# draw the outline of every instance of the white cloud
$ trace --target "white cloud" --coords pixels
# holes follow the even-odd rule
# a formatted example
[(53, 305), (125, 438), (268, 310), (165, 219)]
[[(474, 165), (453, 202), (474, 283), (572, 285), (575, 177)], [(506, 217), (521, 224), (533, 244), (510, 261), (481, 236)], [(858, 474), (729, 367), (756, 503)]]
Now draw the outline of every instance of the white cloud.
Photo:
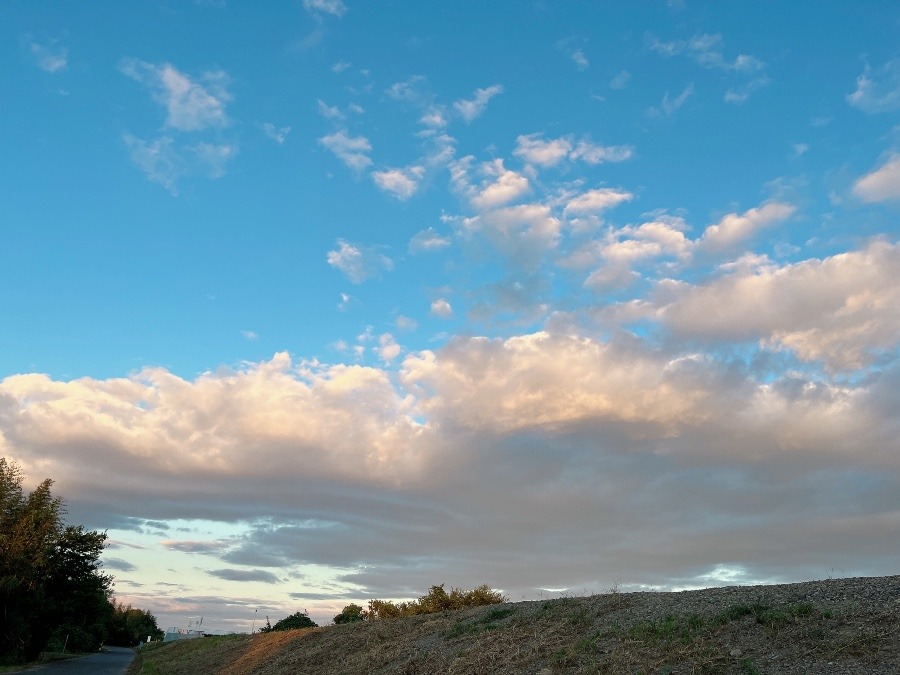
[(345, 115), (335, 106), (329, 106), (319, 98), (317, 101), (317, 108), (319, 115), (327, 119), (344, 119)]
[(448, 125), (445, 109), (441, 106), (430, 106), (421, 116), (419, 121), (422, 125), (434, 128), (442, 128)]
[(343, 72), (352, 66), (352, 63), (342, 59), (333, 64), (330, 69), (335, 73), (339, 74)]
[(770, 202), (760, 207), (751, 209), (742, 214), (732, 213), (726, 215), (717, 223), (707, 227), (697, 245), (713, 251), (720, 251), (731, 247), (750, 238), (761, 229), (785, 220), (793, 214), (796, 209), (793, 205), (777, 202)]
[[(309, 602), (316, 615), (331, 617), (346, 603), (368, 597), (404, 597), (448, 573), (463, 588), (486, 581), (512, 595), (534, 597), (536, 588), (609, 585), (627, 569), (629, 582), (665, 585), (696, 578), (734, 580), (719, 561), (732, 560), (751, 573), (813, 578), (820, 560), (836, 560), (846, 568), (888, 574), (896, 569), (896, 495), (900, 489), (900, 448), (895, 428), (900, 375), (895, 367), (865, 381), (831, 382), (796, 374), (756, 381), (751, 370), (692, 351), (669, 351), (628, 335), (607, 341), (577, 333), (544, 331), (501, 338), (457, 337), (438, 350), (407, 354), (398, 375), (386, 368), (298, 361), (281, 352), (270, 360), (184, 379), (162, 368), (148, 368), (121, 378), (56, 381), (45, 375), (21, 374), (0, 380), (0, 436), (4, 456), (18, 462), (31, 480), (53, 477), (75, 520), (93, 528), (190, 517), (215, 520), (217, 534), (158, 537), (150, 552), (137, 550), (120, 530), (115, 555), (127, 564), (141, 563), (134, 555), (208, 555), (222, 561), (206, 569), (264, 568), (280, 579), (296, 575), (301, 564), (350, 570), (337, 579), (337, 608)], [(159, 588), (158, 604), (185, 596), (180, 587), (169, 596)], [(804, 531), (803, 561), (797, 562), (796, 532)], [(251, 604), (222, 590), (228, 602)], [(309, 591), (326, 590), (307, 577)], [(647, 550), (666, 550), (665, 557), (648, 555)], [(366, 344), (381, 346), (371, 331)]]
[(421, 105), (425, 104), (429, 97), (425, 90), (427, 79), (423, 76), (419, 75), (415, 75), (402, 82), (396, 82), (386, 89), (385, 93), (394, 100)]
[(690, 82), (680, 94), (673, 99), (670, 96), (667, 90), (662, 100), (659, 108), (653, 107), (649, 108), (649, 114), (653, 116), (659, 116), (663, 114), (667, 116), (672, 116), (679, 108), (683, 106), (688, 99), (694, 92), (694, 84)]
[(148, 142), (127, 133), (123, 135), (123, 140), (128, 150), (132, 162), (142, 170), (152, 182), (160, 184), (173, 195), (178, 195), (177, 181), (186, 171), (185, 161), (175, 148), (173, 138), (163, 136), (153, 141)]
[(382, 271), (391, 271), (394, 265), (392, 260), (374, 248), (351, 244), (341, 238), (337, 242), (338, 248), (327, 253), (327, 263), (342, 272), (352, 283), (357, 284), (361, 283), (367, 279), (380, 276)]
[(348, 9), (342, 0), (303, 0), (303, 5), (306, 10), (317, 15), (323, 13), (339, 17), (343, 16)]
[(395, 320), (395, 324), (398, 330), (403, 331), (412, 331), (418, 329), (418, 323), (415, 319), (402, 315), (398, 315)]
[(873, 114), (893, 111), (900, 108), (900, 58), (894, 58), (885, 63), (882, 67), (874, 70), (867, 64), (863, 72), (857, 79), (857, 89), (847, 97), (850, 104), (867, 113)]
[(333, 134), (327, 135), (319, 139), (319, 143), (329, 150), (349, 167), (357, 171), (362, 170), (373, 163), (367, 154), (372, 150), (371, 144), (365, 136), (349, 137), (345, 131), (340, 130)]
[(41, 44), (34, 41), (28, 35), (28, 46), (30, 51), (36, 60), (38, 66), (47, 73), (56, 73), (66, 69), (68, 64), (68, 49), (57, 44), (56, 40), (52, 41), (47, 44)]
[(434, 315), (444, 319), (449, 318), (453, 315), (453, 310), (451, 304), (446, 299), (440, 298), (432, 301), (430, 312)]
[(853, 192), (857, 197), (866, 202), (876, 202), (896, 199), (900, 199), (900, 155), (893, 153), (886, 162), (876, 169), (860, 178), (854, 183)]
[(425, 173), (425, 168), (421, 166), (411, 166), (404, 168), (397, 168), (373, 172), (371, 176), (378, 187), (401, 201), (406, 201), (416, 192)]
[(192, 79), (168, 63), (158, 65), (131, 58), (121, 60), (119, 67), (122, 73), (148, 87), (154, 99), (167, 109), (166, 126), (182, 131), (195, 131), (213, 127), (225, 127), (230, 123), (225, 111), (225, 104), (232, 98), (227, 90), (228, 78), (224, 71), (219, 70), (204, 72), (201, 77), (203, 84)]
[(258, 340), (258, 334), (253, 331), (247, 330), (241, 330), (241, 334), (245, 339), (250, 341), (254, 341)]
[(596, 214), (624, 202), (632, 200), (634, 196), (629, 192), (608, 188), (599, 188), (587, 191), (569, 200), (564, 209), (564, 213), (577, 215)]
[(202, 142), (195, 145), (190, 148), (196, 157), (198, 162), (198, 166), (209, 178), (214, 179), (219, 178), (225, 175), (227, 171), (227, 164), (237, 155), (237, 146), (226, 144), (215, 144)]
[(567, 157), (572, 148), (572, 140), (565, 137), (554, 139), (544, 140), (539, 133), (526, 135), (517, 136), (517, 144), (513, 154), (530, 164), (548, 167), (554, 166)]
[(529, 164), (547, 167), (557, 166), (563, 159), (579, 160), (591, 165), (595, 165), (605, 162), (625, 161), (633, 156), (635, 150), (630, 146), (603, 146), (595, 144), (587, 140), (581, 140), (576, 144), (570, 136), (546, 140), (538, 133), (517, 136), (517, 144), (513, 154)]
[(571, 59), (576, 66), (580, 70), (586, 70), (590, 64), (588, 60), (581, 49), (576, 49), (571, 51), (569, 55)]
[(393, 335), (389, 333), (384, 333), (379, 338), (378, 346), (376, 350), (381, 361), (387, 364), (389, 364), (399, 356), (402, 350), (401, 346), (397, 343)]
[(275, 141), (280, 145), (283, 144), (291, 130), (291, 126), (287, 126), (278, 128), (274, 124), (267, 122), (261, 124), (261, 128), (267, 137)]
[(463, 218), (459, 223), (462, 235), (469, 237), (476, 235), (482, 236), (495, 248), (516, 264), (527, 269), (535, 268), (545, 254), (556, 248), (560, 237), (561, 221), (554, 216), (549, 206), (542, 204), (522, 204), (494, 209), (470, 218)]
[(462, 117), (466, 123), (470, 123), (484, 112), (491, 98), (503, 92), (503, 85), (493, 85), (489, 87), (476, 89), (472, 99), (460, 99), (453, 103), (454, 107)]
[(430, 227), (415, 234), (410, 241), (408, 246), (410, 253), (420, 253), (436, 251), (445, 248), (451, 244), (450, 240), (446, 237), (442, 236), (433, 228)]
[(804, 361), (820, 360), (833, 369), (855, 369), (865, 366), (880, 352), (896, 349), (900, 341), (900, 286), (896, 281), (900, 276), (900, 245), (877, 241), (860, 250), (841, 254), (820, 260), (812, 259), (782, 266), (766, 265), (737, 266), (734, 272), (702, 286), (681, 285), (670, 289), (671, 297), (660, 311), (663, 322), (680, 335), (705, 337), (712, 340), (758, 340), (770, 348), (791, 350)]
[(497, 159), (490, 162), (486, 162), (481, 165), (481, 171), (486, 177), (479, 190), (471, 198), (472, 205), (479, 209), (491, 209), (518, 199), (529, 192), (530, 188), (528, 180), (525, 176), (505, 167), (502, 159)]
[(670, 42), (663, 42), (653, 36), (648, 37), (648, 47), (665, 57), (670, 57), (685, 54), (705, 68), (737, 72), (746, 74), (758, 72), (765, 69), (766, 65), (759, 59), (750, 55), (740, 54), (732, 61), (726, 60), (721, 49), (723, 41), (720, 34), (698, 34), (687, 40), (677, 40)]
[(531, 190), (527, 177), (504, 166), (503, 160), (499, 158), (489, 162), (483, 162), (477, 168), (483, 179), (478, 186), (474, 185), (470, 182), (470, 175), (474, 158), (470, 155), (451, 162), (447, 165), (451, 174), (451, 184), (456, 192), (467, 198), (474, 208), (481, 210), (488, 210), (519, 199)]
[(609, 84), (610, 88), (616, 90), (620, 90), (624, 88), (627, 84), (631, 78), (631, 74), (627, 71), (623, 70), (618, 73), (615, 77), (613, 77)]
[(630, 146), (601, 146), (582, 139), (569, 155), (571, 159), (580, 160), (588, 164), (597, 165), (606, 162), (616, 162), (625, 161), (632, 158), (634, 154), (634, 148)]

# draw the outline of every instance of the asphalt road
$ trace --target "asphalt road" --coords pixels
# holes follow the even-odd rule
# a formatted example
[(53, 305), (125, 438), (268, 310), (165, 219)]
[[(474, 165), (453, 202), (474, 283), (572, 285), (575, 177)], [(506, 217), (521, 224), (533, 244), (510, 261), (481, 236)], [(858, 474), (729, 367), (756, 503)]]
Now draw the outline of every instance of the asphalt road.
[(106, 647), (103, 652), (32, 667), (19, 671), (11, 671), (18, 673), (51, 673), (55, 675), (123, 675), (136, 655), (132, 649), (119, 647)]

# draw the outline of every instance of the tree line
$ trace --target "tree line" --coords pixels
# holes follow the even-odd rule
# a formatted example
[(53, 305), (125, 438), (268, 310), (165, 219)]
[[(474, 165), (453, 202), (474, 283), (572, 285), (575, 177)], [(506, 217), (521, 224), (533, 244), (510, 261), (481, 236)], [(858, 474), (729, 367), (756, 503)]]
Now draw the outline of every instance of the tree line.
[(67, 525), (64, 521), (65, 510), (63, 500), (51, 493), (53, 481), (47, 478), (27, 495), (22, 486), (24, 478), (18, 466), (0, 457), (0, 664), (19, 663), (35, 659), (41, 651), (94, 651), (104, 643), (131, 646), (147, 636), (163, 637), (151, 612), (116, 603), (112, 596), (113, 577), (102, 571), (100, 558), (107, 538), (107, 533), (87, 530), (82, 526)]

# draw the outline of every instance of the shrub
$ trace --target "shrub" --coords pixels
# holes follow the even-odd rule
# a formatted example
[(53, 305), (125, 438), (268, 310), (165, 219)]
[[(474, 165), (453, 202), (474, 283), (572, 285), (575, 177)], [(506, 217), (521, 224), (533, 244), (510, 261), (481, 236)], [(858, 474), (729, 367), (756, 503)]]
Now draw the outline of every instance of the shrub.
[(351, 604), (345, 607), (344, 607), (340, 614), (336, 615), (332, 621), (336, 624), (342, 624), (362, 621), (365, 617), (366, 612), (359, 606), (355, 604)]
[(507, 599), (498, 591), (494, 591), (487, 584), (468, 591), (456, 588), (452, 589), (449, 594), (444, 590), (444, 584), (437, 586), (432, 586), (429, 593), (415, 601), (395, 603), (389, 601), (373, 600), (369, 601), (369, 610), (366, 614), (367, 619), (380, 619), (436, 613), (449, 610), (503, 603)]
[(266, 626), (259, 630), (263, 633), (296, 629), (300, 628), (317, 627), (318, 625), (310, 619), (307, 613), (299, 611), (279, 621), (273, 627), (269, 622), (267, 617)]

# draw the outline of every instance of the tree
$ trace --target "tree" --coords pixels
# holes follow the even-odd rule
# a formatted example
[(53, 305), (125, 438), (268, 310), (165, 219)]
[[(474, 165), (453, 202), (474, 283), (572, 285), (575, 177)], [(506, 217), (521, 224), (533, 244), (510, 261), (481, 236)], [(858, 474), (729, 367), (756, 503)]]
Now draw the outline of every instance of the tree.
[(129, 647), (134, 646), (147, 639), (148, 635), (152, 639), (160, 639), (164, 638), (164, 632), (158, 628), (156, 617), (150, 612), (119, 603), (110, 602), (110, 614), (108, 624), (108, 634), (107, 643), (112, 645)]
[(351, 604), (345, 607), (344, 607), (340, 614), (336, 615), (332, 621), (336, 624), (342, 624), (363, 621), (365, 617), (365, 613), (362, 607), (355, 604)]
[(0, 663), (34, 659), (53, 637), (62, 645), (68, 635), (68, 646), (87, 650), (99, 647), (106, 635), (106, 614), (112, 578), (101, 571), (99, 558), (105, 545), (106, 533), (87, 531), (81, 526), (65, 526), (62, 517), (65, 513), (62, 499), (52, 496), (50, 479), (44, 480), (27, 497), (22, 490), (23, 476), (17, 466), (0, 457), (0, 618)]
[(310, 619), (307, 613), (299, 611), (279, 621), (273, 627), (269, 622), (267, 617), (266, 626), (260, 629), (260, 632), (266, 633), (269, 632), (290, 630), (300, 628), (315, 627), (319, 626), (315, 622)]

